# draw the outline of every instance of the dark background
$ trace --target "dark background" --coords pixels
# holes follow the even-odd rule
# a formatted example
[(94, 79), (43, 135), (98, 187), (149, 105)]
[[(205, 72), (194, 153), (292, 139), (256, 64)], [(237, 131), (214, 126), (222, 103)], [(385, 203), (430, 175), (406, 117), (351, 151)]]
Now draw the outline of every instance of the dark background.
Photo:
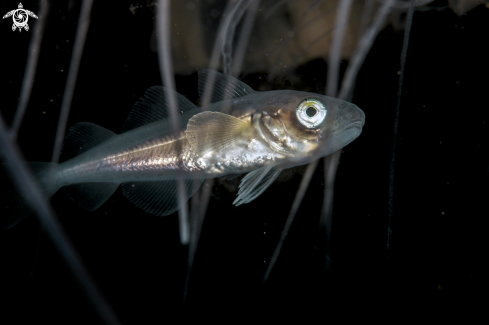
[[(389, 170), (403, 33), (393, 31), (391, 25), (380, 33), (358, 77), (352, 101), (366, 112), (366, 123), (362, 135), (343, 150), (335, 184), (330, 270), (326, 271), (324, 254), (316, 241), (323, 194), (323, 163), (322, 159), (294, 221), (278, 261), (266, 286), (260, 283), (278, 241), (305, 168), (295, 168), (250, 204), (233, 207), (237, 182), (215, 182), (194, 263), (187, 302), (182, 304), (188, 249), (179, 244), (177, 213), (160, 219), (133, 206), (118, 190), (111, 199), (95, 212), (85, 212), (60, 191), (50, 200), (62, 225), (96, 283), (124, 324), (173, 323), (192, 320), (234, 323), (239, 320), (286, 319), (294, 315), (324, 321), (354, 317), (399, 320), (416, 315), (438, 320), (460, 315), (475, 317), (483, 310), (487, 287), (486, 227), (488, 190), (489, 115), (487, 99), (489, 9), (482, 5), (460, 17), (448, 9), (414, 13), (401, 100), (395, 170), (392, 248), (390, 259), (386, 260)], [(149, 49), (153, 23), (150, 9), (133, 16), (128, 9), (132, 1), (95, 2), (67, 127), (82, 121), (92, 122), (118, 133), (134, 102), (151, 86), (161, 84), (157, 55)], [(60, 324), (101, 322), (33, 214), (15, 228), (0, 232), (1, 324), (39, 323)], [(51, 3), (33, 90), (17, 141), (27, 161), (50, 161), (79, 12), (79, 2)], [(11, 32), (11, 20), (1, 20), (0, 39), (2, 69), (0, 79), (1, 115), (10, 124), (17, 107), (34, 19), (30, 19), (31, 32)], [(326, 62), (319, 58), (295, 69), (301, 81), (292, 83), (287, 77), (262, 85), (266, 72), (249, 74), (241, 78), (253, 88), (294, 89), (325, 93)], [(190, 75), (175, 75), (177, 91), (197, 103), (197, 72)], [(13, 1), (1, 1), (1, 15), (19, 5)], [(39, 13), (38, 1), (23, 1), (24, 8)]]

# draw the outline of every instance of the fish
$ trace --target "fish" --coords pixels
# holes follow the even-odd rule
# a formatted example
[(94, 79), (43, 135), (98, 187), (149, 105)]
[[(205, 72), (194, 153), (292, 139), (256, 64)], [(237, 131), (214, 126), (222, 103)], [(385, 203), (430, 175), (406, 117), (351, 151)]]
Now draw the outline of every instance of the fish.
[[(335, 152), (346, 146), (360, 135), (365, 122), (365, 113), (354, 104), (337, 98), (314, 93), (292, 90), (256, 91), (243, 82), (231, 76), (212, 70), (199, 70), (198, 91), (202, 99), (208, 81), (212, 79), (214, 83), (209, 103), (199, 108), (181, 94), (161, 86), (154, 86), (148, 89), (140, 100), (136, 102), (122, 128), (122, 134), (117, 134), (93, 123), (81, 122), (71, 127), (63, 143), (62, 156), (64, 160), (61, 164), (45, 163), (29, 163), (31, 170), (45, 196), (49, 197), (64, 187), (66, 194), (83, 208), (89, 211), (96, 210), (112, 196), (119, 186), (127, 199), (142, 210), (157, 216), (165, 216), (174, 212), (195, 193), (205, 179), (225, 176), (247, 174), (241, 180), (234, 206), (249, 203), (262, 194), (274, 181), (284, 169), (306, 164)], [(17, 192), (11, 201), (12, 210), (22, 217), (32, 210), (25, 198), (19, 198)], [(179, 123), (176, 128), (170, 121), (171, 109), (179, 116)], [(177, 105), (171, 108), (168, 96), (174, 96)], [(183, 190), (177, 191), (178, 181), (183, 183)], [(177, 192), (184, 196), (179, 201)]]

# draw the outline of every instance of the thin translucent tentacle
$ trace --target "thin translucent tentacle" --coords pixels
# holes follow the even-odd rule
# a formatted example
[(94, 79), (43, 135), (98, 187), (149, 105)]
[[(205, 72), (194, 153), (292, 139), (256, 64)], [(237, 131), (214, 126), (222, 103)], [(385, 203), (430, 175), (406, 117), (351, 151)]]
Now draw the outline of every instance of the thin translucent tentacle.
[[(190, 240), (188, 261), (185, 284), (183, 296), (184, 302), (187, 296), (189, 281), (198, 242), (205, 215), (211, 194), (213, 180), (206, 180), (200, 190), (197, 191), (197, 197), (192, 199), (191, 203), (193, 207), (190, 219), (192, 232)], [(216, 38), (213, 47), (209, 64), (209, 69), (216, 70), (218, 66), (220, 57), (225, 24), (225, 17), (230, 13), (236, 1), (231, 0), (228, 1), (224, 10), (224, 13), (220, 21)], [(215, 80), (215, 74), (210, 74), (206, 80), (206, 84), (203, 95), (201, 97), (201, 102), (203, 106), (207, 105), (210, 101)]]
[(262, 280), (263, 285), (267, 281), (275, 264), (277, 260), (285, 240), (287, 236), (296, 214), (299, 208), (301, 203), (318, 163), (318, 160), (315, 160), (307, 166), (306, 170), (302, 179), (300, 185), (293, 202), (292, 206), (285, 224), (282, 233), (280, 240), (275, 249), (269, 264), (265, 273)]
[(39, 56), (41, 44), (43, 39), (45, 22), (46, 22), (49, 10), (48, 11), (49, 3), (46, 1), (39, 1), (40, 12), (38, 22), (36, 25), (36, 29), (33, 34), (30, 42), (28, 58), (26, 68), (24, 74), (19, 103), (13, 121), (10, 132), (11, 139), (15, 141), (26, 110), (29, 100), (33, 84)]
[(339, 5), (337, 10), (336, 21), (336, 29), (334, 33), (328, 64), (328, 68), (326, 90), (325, 92), (327, 96), (331, 96), (335, 97), (337, 94), (337, 90), (341, 57), (341, 53), (348, 20), (348, 18), (353, 1), (351, 0), (342, 0)]
[(248, 9), (241, 30), (238, 43), (236, 47), (236, 52), (235, 57), (232, 64), (232, 68), (230, 72), (231, 75), (237, 77), (241, 71), (245, 56), (247, 47), (248, 45), (253, 27), (258, 9), (260, 5), (261, 0), (254, 0)]
[(389, 260), (390, 254), (390, 245), (392, 234), (392, 229), (393, 197), (394, 174), (395, 160), (395, 154), (397, 139), (398, 128), (400, 108), (400, 102), (402, 91), (402, 87), (408, 46), (409, 44), (409, 39), (412, 23), (415, 5), (415, 0), (411, 0), (407, 18), (401, 55), (400, 62), (400, 73), (398, 90), (397, 103), (395, 111), (393, 130), (394, 130), (390, 163), (389, 188), (389, 208), (387, 230), (387, 260)]
[(5, 160), (8, 165), (17, 188), (22, 194), (30, 200), (32, 205), (36, 206), (37, 210), (36, 214), (39, 218), (42, 225), (72, 272), (80, 287), (95, 310), (106, 324), (118, 325), (120, 322), (112, 309), (106, 300), (98, 290), (70, 241), (63, 230), (47, 200), (41, 192), (29, 171), (17, 146), (10, 141), (6, 126), (2, 116), (0, 114), (0, 148), (2, 148)]
[(237, 25), (241, 19), (250, 4), (254, 0), (240, 0), (238, 4), (234, 7), (233, 11), (229, 14), (226, 20), (224, 31), (222, 46), (223, 65), (224, 73), (227, 74), (231, 74), (232, 60), (232, 48), (235, 31)]
[(380, 30), (390, 12), (392, 11), (391, 4), (397, 0), (390, 0), (380, 7), (372, 24), (366, 31), (361, 38), (353, 54), (346, 71), (342, 83), (339, 95), (339, 98), (344, 99), (348, 97), (358, 73), (365, 59), (375, 40), (375, 38)]
[(54, 147), (53, 149), (51, 162), (55, 163), (59, 162), (60, 155), (70, 109), (74, 92), (77, 77), (86, 37), (90, 23), (90, 14), (92, 7), (93, 0), (84, 0), (82, 4), (79, 18), (77, 28), (73, 50), (73, 54), (71, 59), (65, 88), (62, 101), (60, 115), (57, 128)]
[[(168, 103), (170, 107), (177, 107), (177, 100), (174, 93), (170, 90), (175, 89), (175, 83), (173, 75), (169, 29), (170, 31), (170, 19), (169, 15), (170, 9), (170, 1), (166, 0), (161, 0), (157, 8), (157, 28), (159, 37), (157, 42), (158, 46), (158, 55), (161, 74), (161, 78), (165, 87)], [(187, 245), (189, 241), (188, 208), (185, 198), (185, 190), (184, 181), (181, 175), (179, 175), (177, 183), (177, 193), (179, 209), (178, 211), (179, 217), (180, 240), (182, 245)], [(176, 110), (169, 110), (170, 114), (170, 119), (174, 133), (178, 132), (179, 120), (179, 116)]]

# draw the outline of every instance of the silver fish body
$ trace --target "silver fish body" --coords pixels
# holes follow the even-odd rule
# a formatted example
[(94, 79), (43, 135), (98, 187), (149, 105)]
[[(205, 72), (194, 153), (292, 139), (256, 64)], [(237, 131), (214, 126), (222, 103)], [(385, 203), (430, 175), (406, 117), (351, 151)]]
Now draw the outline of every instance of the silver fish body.
[[(244, 133), (232, 145), (221, 151), (215, 150), (204, 157), (194, 154), (183, 128), (176, 134), (172, 132), (166, 120), (152, 123), (114, 137), (91, 150), (60, 165), (57, 177), (64, 185), (81, 182), (112, 181), (133, 181), (165, 179), (174, 177), (179, 171), (189, 175), (204, 176), (209, 178), (223, 176), (229, 174), (243, 174), (271, 164), (288, 168), (310, 162), (313, 152), (293, 151), (280, 151), (272, 148), (268, 143), (272, 140), (260, 127), (270, 119), (267, 109), (287, 105), (294, 99), (300, 99), (319, 95), (289, 90), (252, 94), (242, 98), (214, 104), (203, 109), (207, 111), (218, 111), (223, 107), (231, 107), (229, 114), (250, 124), (251, 132)], [(324, 101), (332, 102), (339, 107), (343, 105), (342, 115), (338, 115), (331, 133), (332, 138), (336, 135), (335, 131), (344, 132), (347, 127), (352, 128), (352, 133), (360, 133), (364, 118), (363, 113), (353, 104), (327, 97)], [(330, 148), (321, 148), (321, 156), (327, 155), (346, 145), (353, 136), (343, 137), (349, 140), (326, 143)], [(201, 109), (197, 108), (184, 115), (182, 119), (199, 114)], [(282, 99), (273, 101), (275, 96)], [(351, 119), (358, 119), (356, 123)], [(285, 131), (284, 127), (279, 131)]]
[[(91, 123), (79, 123), (71, 129), (66, 139), (63, 151), (71, 158), (52, 169), (37, 173), (41, 186), (49, 194), (65, 186), (70, 197), (89, 210), (97, 209), (122, 184), (123, 192), (129, 200), (146, 211), (158, 215), (166, 215), (177, 210), (176, 181), (179, 177), (186, 182), (185, 200), (189, 198), (205, 179), (233, 174), (249, 173), (242, 181), (235, 205), (248, 203), (258, 196), (273, 182), (283, 169), (305, 164), (339, 150), (360, 135), (366, 115), (354, 104), (335, 98), (312, 93), (288, 90), (257, 92), (238, 80), (220, 73), (204, 70), (199, 73), (199, 91), (202, 95), (205, 79), (212, 75), (216, 80), (212, 103), (201, 108), (195, 106), (178, 93), (172, 94), (177, 97), (178, 108), (166, 107), (168, 91), (161, 87), (152, 87), (138, 103), (126, 122), (124, 133), (117, 135)], [(180, 121), (178, 131), (174, 132), (168, 118), (168, 109), (178, 109)]]

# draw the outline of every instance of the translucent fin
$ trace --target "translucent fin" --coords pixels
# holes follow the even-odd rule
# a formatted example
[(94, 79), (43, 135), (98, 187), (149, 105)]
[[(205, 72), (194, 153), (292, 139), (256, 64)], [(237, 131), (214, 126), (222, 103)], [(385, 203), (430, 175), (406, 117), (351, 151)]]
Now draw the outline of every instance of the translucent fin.
[[(122, 183), (122, 190), (124, 195), (135, 205), (146, 212), (159, 216), (166, 216), (178, 210), (179, 208), (177, 193), (177, 180), (169, 180), (165, 181), (160, 181), (130, 182)], [(184, 191), (185, 195), (184, 199), (185, 203), (196, 191), (205, 179), (203, 178), (184, 179)]]
[(80, 122), (71, 127), (68, 134), (65, 139), (62, 150), (62, 156), (63, 160), (67, 160), (76, 156), (102, 143), (116, 135), (115, 133), (97, 125), (87, 122)]
[(240, 184), (238, 194), (236, 200), (232, 203), (237, 206), (250, 202), (263, 193), (275, 180), (281, 172), (281, 170), (273, 169), (273, 166), (266, 166), (249, 173), (243, 178)]
[(218, 112), (213, 112), (207, 111), (195, 115), (190, 119), (187, 126), (186, 135), (190, 145), (195, 154), (202, 156), (211, 151), (221, 151), (234, 144), (243, 130), (250, 124), (230, 115), (225, 114)]
[[(140, 100), (134, 104), (133, 108), (125, 122), (122, 128), (122, 133), (156, 121), (164, 119), (169, 117), (169, 109), (168, 102), (166, 98), (168, 89), (161, 86), (153, 86), (148, 89)], [(195, 105), (182, 95), (172, 90), (168, 90), (173, 92), (176, 98), (178, 107), (172, 109), (178, 110), (179, 114), (196, 108)]]
[[(0, 179), (2, 179), (2, 185), (0, 188), (0, 228), (8, 229), (13, 227), (21, 221), (33, 211), (34, 211), (34, 207), (29, 203), (29, 199), (22, 194), (14, 185), (13, 181), (10, 177), (10, 170), (6, 164), (0, 164)], [(27, 163), (39, 187), (47, 199), (53, 195), (59, 188), (54, 181), (54, 174), (56, 171), (57, 164), (46, 162), (30, 162), (32, 163)]]
[(221, 101), (227, 99), (231, 99), (240, 97), (251, 94), (255, 91), (243, 82), (229, 75), (224, 74), (213, 70), (205, 69), (198, 72), (199, 79), (198, 80), (198, 89), (200, 97), (203, 98), (207, 82), (209, 82), (209, 77), (214, 77), (214, 82), (210, 103)]
[(100, 182), (95, 182), (91, 183), (81, 183), (70, 185), (65, 187), (65, 192), (69, 197), (83, 208), (88, 211), (93, 211), (100, 207), (104, 203), (109, 199), (116, 190), (119, 184), (120, 183)]

